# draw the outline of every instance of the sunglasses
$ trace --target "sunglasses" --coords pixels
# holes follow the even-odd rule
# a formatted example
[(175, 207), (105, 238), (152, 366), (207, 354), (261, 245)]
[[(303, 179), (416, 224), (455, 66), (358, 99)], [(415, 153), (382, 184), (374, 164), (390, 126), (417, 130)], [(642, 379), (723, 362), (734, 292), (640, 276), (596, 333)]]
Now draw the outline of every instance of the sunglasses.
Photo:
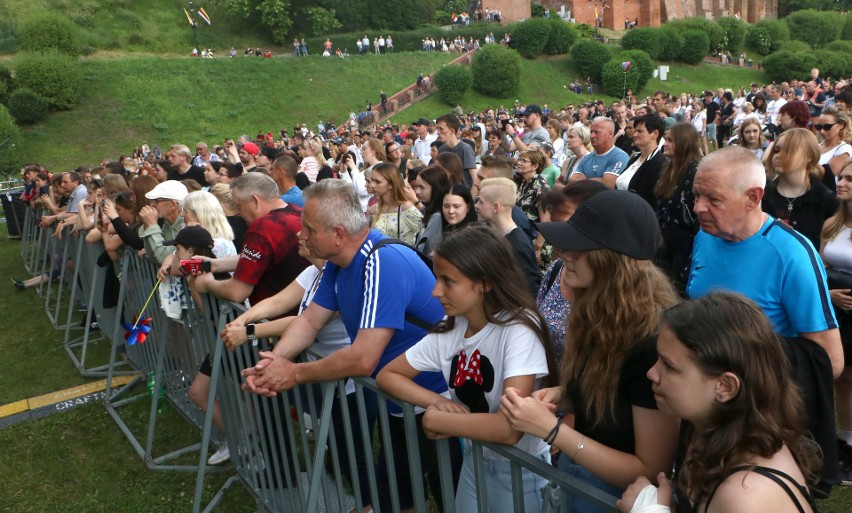
[(827, 131), (837, 124), (838, 123), (828, 123), (824, 124), (814, 124), (813, 126), (815, 130), (820, 131)]

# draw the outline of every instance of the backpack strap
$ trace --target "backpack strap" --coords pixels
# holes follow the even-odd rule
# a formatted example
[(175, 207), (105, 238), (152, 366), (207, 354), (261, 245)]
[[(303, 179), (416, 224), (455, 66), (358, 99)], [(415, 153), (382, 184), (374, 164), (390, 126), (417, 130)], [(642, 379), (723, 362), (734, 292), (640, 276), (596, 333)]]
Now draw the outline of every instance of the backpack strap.
[[(386, 238), (375, 242), (366, 256), (364, 266), (362, 269), (362, 285), (366, 281), (366, 269), (367, 263), (372, 255), (382, 247), (393, 244), (405, 246), (414, 252), (424, 263), (432, 271), (432, 263), (422, 253), (407, 243), (398, 239)], [(424, 320), (412, 314), (405, 313), (405, 321), (426, 331), (430, 331), (435, 328), (435, 325)]]
[(553, 267), (546, 283), (546, 293), (549, 293), (560, 273), (564, 264), (564, 262), (559, 258), (555, 263)]

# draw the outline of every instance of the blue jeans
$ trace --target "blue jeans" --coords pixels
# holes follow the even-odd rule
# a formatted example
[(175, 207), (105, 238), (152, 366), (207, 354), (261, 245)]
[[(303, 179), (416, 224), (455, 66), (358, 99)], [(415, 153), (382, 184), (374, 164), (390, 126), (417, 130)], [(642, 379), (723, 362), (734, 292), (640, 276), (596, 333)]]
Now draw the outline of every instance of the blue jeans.
[[(509, 461), (501, 459), (483, 459), (487, 499), (487, 511), (499, 513), (514, 513), (513, 493), (511, 479), (511, 465)], [(472, 453), (464, 458), (455, 501), (457, 513), (477, 511), (478, 500)], [(537, 512), (542, 510), (542, 499), (540, 490), (547, 484), (548, 480), (528, 470), (522, 469), (524, 512)], [(537, 456), (541, 460), (549, 463), (550, 459), (548, 452)]]
[[(621, 497), (623, 490), (604, 481), (584, 467), (575, 463), (568, 457), (563, 454), (559, 459), (557, 467), (568, 474), (585, 482), (596, 488), (616, 497)], [(569, 493), (566, 500), (567, 506), (567, 511), (574, 513), (604, 513), (605, 510), (596, 506), (590, 502), (575, 495)]]

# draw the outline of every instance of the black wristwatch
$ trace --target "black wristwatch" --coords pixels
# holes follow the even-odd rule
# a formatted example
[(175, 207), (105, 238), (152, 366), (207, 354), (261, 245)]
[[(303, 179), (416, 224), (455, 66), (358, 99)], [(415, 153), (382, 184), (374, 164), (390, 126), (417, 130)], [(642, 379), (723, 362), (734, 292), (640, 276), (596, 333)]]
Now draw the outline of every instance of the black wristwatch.
[(255, 334), (255, 324), (251, 323), (245, 326), (246, 334), (248, 338), (249, 342), (250, 340), (255, 347), (257, 344), (257, 338)]

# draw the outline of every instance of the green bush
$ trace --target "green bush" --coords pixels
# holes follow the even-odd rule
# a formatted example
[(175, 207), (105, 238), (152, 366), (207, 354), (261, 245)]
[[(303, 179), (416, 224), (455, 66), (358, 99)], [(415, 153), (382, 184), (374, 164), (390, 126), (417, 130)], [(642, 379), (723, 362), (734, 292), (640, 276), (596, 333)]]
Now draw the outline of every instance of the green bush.
[(71, 109), (79, 99), (81, 93), (82, 79), (82, 73), (80, 65), (74, 58), (54, 52), (41, 54), (26, 52), (18, 55), (15, 61), (15, 88), (23, 87), (28, 88), (47, 99), (51, 107), (63, 110)]
[(852, 75), (852, 55), (846, 51), (833, 51), (826, 49), (814, 51), (821, 76), (837, 78)]
[(71, 20), (61, 15), (49, 12), (42, 12), (22, 21), (18, 28), (18, 45), (22, 51), (45, 52), (53, 50), (68, 55), (75, 56), (79, 54), (80, 44), (79, 44), (77, 28)]
[(723, 17), (718, 19), (718, 25), (722, 28), (724, 35), (724, 42), (723, 49), (728, 51), (733, 55), (737, 55), (741, 53), (744, 45), (748, 25), (743, 21), (734, 17)]
[(512, 46), (524, 57), (530, 59), (534, 58), (542, 54), (550, 36), (551, 26), (549, 22), (542, 18), (532, 18), (516, 24), (512, 27)]
[(812, 49), (820, 48), (839, 38), (845, 19), (832, 12), (812, 10), (809, 9), (792, 13), (785, 19), (790, 28), (790, 32), (793, 38), (807, 43)]
[(475, 54), (471, 64), (473, 75), (473, 86), (476, 91), (488, 96), (502, 98), (514, 96), (518, 89), (520, 78), (521, 57), (517, 52), (502, 45), (487, 45)]
[(795, 40), (790, 40), (784, 42), (780, 45), (779, 50), (784, 50), (795, 53), (806, 53), (812, 51), (811, 47), (806, 43), (801, 41)]
[(453, 106), (459, 105), (465, 94), (472, 84), (473, 80), (473, 75), (470, 69), (466, 66), (456, 64), (442, 67), (435, 75), (434, 83), (438, 90), (438, 94), (442, 101), (448, 105)]
[(670, 21), (666, 25), (682, 32), (690, 30), (699, 30), (703, 32), (708, 36), (709, 42), (709, 50), (722, 50), (724, 43), (724, 32), (721, 26), (714, 21), (703, 17), (689, 17), (691, 18), (678, 19)]
[(785, 42), (790, 40), (790, 31), (789, 27), (785, 21), (777, 19), (769, 19), (765, 20), (762, 20), (755, 25), (755, 27), (760, 27), (768, 32), (770, 40), (770, 53), (779, 50), (781, 45)]
[(680, 59), (685, 63), (695, 65), (703, 62), (704, 57), (708, 55), (710, 50), (710, 41), (708, 36), (704, 31), (698, 30), (688, 30), (683, 33), (683, 44)]
[(638, 74), (635, 68), (631, 68), (626, 75), (622, 70), (622, 61), (618, 59), (613, 59), (604, 64), (602, 71), (602, 88), (604, 93), (610, 96), (623, 99), (626, 89), (631, 89), (634, 93), (638, 93), (639, 89), (638, 84)]
[(575, 23), (574, 27), (577, 33), (579, 39), (586, 39), (591, 40), (596, 32), (596, 29), (592, 25), (584, 23)]
[(544, 53), (550, 55), (567, 54), (577, 38), (576, 31), (567, 23), (558, 17), (546, 20), (550, 26), (550, 33), (546, 44), (544, 48)]
[(661, 32), (658, 28), (648, 27), (641, 27), (627, 31), (623, 36), (621, 40), (621, 46), (626, 50), (636, 49), (644, 51), (652, 58), (658, 58), (662, 47)]
[(817, 67), (818, 62), (812, 51), (795, 53), (787, 50), (781, 50), (766, 57), (762, 62), (762, 66), (769, 80), (780, 82), (788, 80), (795, 77), (803, 78), (808, 77), (812, 68)]
[(841, 32), (841, 39), (846, 40), (852, 40), (852, 15), (848, 13), (845, 17), (843, 28)]
[[(7, 95), (11, 93), (14, 88), (11, 70), (3, 64), (0, 64), (0, 83), (4, 84), (1, 86)], [(0, 103), (4, 103), (5, 96), (0, 95)]]
[(836, 52), (844, 52), (852, 54), (852, 41), (839, 40), (830, 43), (823, 49)]
[(48, 101), (42, 96), (27, 88), (18, 88), (10, 95), (8, 103), (9, 111), (19, 124), (32, 124), (43, 120), (47, 115), (49, 107)]
[(20, 131), (13, 118), (4, 105), (0, 105), (0, 142), (8, 141), (0, 147), (0, 173), (7, 175), (11, 175), (18, 172), (21, 163), (17, 145), (14, 142), (20, 138)]
[(681, 59), (681, 54), (683, 49), (684, 41), (683, 35), (678, 31), (664, 25), (659, 29), (660, 33), (661, 47), (657, 58), (660, 60), (671, 61), (677, 61)]
[(655, 63), (647, 53), (641, 50), (626, 50), (621, 52), (617, 55), (615, 60), (620, 64), (625, 61), (630, 61), (632, 65), (627, 75), (636, 74), (636, 85), (633, 89), (636, 93), (645, 87), (648, 81), (652, 78), (655, 67)]
[(5, 82), (1, 81), (0, 82), (0, 104), (5, 104), (8, 96), (9, 95), (8, 88), (8, 87)]
[(601, 79), (601, 70), (604, 64), (611, 59), (611, 55), (609, 50), (603, 43), (593, 40), (580, 40), (571, 47), (571, 55), (573, 59), (577, 64), (584, 77), (591, 77), (595, 83), (600, 83)]
[(754, 49), (759, 55), (768, 55), (772, 50), (772, 40), (770, 34), (765, 28), (755, 25), (750, 28), (747, 35), (746, 41), (750, 48)]

